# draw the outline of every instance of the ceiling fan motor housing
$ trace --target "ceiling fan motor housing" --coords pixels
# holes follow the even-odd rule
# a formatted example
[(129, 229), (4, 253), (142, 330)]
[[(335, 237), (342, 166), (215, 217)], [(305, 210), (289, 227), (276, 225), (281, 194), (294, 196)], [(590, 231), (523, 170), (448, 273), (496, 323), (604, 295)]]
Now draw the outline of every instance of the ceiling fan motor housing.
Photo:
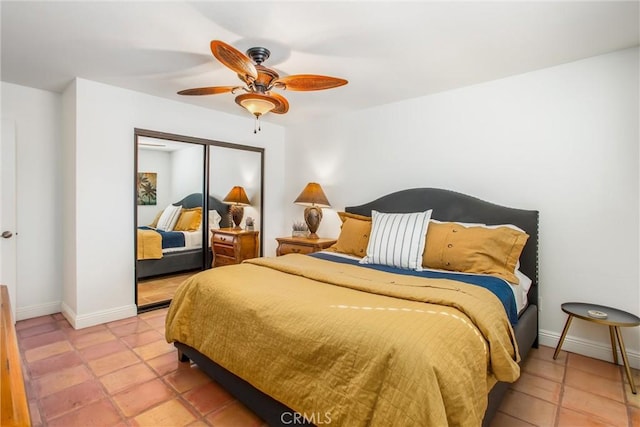
[(270, 52), (267, 48), (261, 47), (251, 47), (246, 52), (247, 56), (252, 59), (255, 63), (259, 65), (270, 57)]

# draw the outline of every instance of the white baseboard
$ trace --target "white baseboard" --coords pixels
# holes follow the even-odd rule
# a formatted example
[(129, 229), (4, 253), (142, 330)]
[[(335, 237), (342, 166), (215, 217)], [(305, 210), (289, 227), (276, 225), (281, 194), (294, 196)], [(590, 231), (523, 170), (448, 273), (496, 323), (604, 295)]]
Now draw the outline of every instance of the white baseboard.
[[(562, 350), (606, 361), (613, 363), (613, 356), (610, 342), (602, 343), (575, 337), (567, 334), (563, 343)], [(553, 331), (539, 330), (539, 343), (542, 345), (555, 348), (559, 341), (561, 335)], [(630, 366), (636, 369), (640, 369), (640, 353), (627, 348), (627, 355)], [(618, 361), (620, 365), (624, 364), (620, 355), (620, 350), (618, 347)]]
[(61, 305), (61, 311), (64, 316), (70, 323), (74, 329), (80, 329), (130, 317), (137, 316), (137, 306), (134, 304), (130, 305), (83, 315), (78, 315), (63, 302)]
[(61, 312), (61, 304), (58, 300), (58, 302), (53, 302), (42, 304), (18, 308), (16, 308), (16, 321), (28, 319), (42, 316), (49, 315)]

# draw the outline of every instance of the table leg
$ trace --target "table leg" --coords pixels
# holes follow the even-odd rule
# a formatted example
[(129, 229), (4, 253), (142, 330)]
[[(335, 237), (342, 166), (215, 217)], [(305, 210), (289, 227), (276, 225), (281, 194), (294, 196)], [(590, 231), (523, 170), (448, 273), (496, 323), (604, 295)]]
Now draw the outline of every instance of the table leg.
[(631, 372), (628, 360), (626, 353), (626, 349), (624, 345), (623, 339), (620, 328), (621, 327), (615, 326), (615, 330), (623, 361), (627, 377), (629, 381), (631, 389), (633, 394), (637, 394), (636, 386), (635, 385)]
[(610, 334), (611, 344), (613, 355), (614, 364), (618, 365), (617, 347), (616, 344), (615, 337), (614, 326), (609, 326)]
[(554, 354), (553, 359), (556, 360), (559, 353), (567, 333), (573, 317), (570, 313), (565, 324), (562, 334), (555, 351)]

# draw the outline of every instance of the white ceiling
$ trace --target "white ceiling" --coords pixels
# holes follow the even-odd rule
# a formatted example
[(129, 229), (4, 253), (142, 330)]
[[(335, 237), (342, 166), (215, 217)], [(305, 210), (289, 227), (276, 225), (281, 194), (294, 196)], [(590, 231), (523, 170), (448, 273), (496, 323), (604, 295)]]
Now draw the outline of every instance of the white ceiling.
[(209, 50), (209, 40), (220, 39), (243, 51), (252, 46), (264, 46), (271, 50), (271, 57), (263, 65), (277, 69), (281, 75), (310, 73), (340, 77), (349, 80), (348, 86), (317, 92), (281, 92), (290, 102), (290, 112), (281, 116), (269, 114), (262, 120), (285, 125), (327, 114), (334, 114), (403, 100), (539, 69), (636, 45), (640, 43), (639, 2), (515, 1), (487, 2), (378, 1), (218, 2), (180, 2), (6, 1), (1, 2), (1, 77), (3, 81), (61, 93), (74, 76), (231, 113), (248, 116), (247, 112), (235, 104), (233, 94), (193, 97), (178, 96), (175, 92), (187, 88), (239, 84), (237, 76), (214, 59)]

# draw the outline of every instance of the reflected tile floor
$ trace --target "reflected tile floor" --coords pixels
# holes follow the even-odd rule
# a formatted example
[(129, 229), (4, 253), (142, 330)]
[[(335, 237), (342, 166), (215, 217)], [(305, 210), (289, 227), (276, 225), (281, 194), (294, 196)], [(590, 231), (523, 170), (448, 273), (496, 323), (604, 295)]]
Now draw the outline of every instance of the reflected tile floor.
[[(178, 362), (175, 348), (163, 339), (166, 308), (144, 313), (139, 316), (75, 331), (60, 313), (17, 322), (16, 326), (33, 426), (218, 426), (265, 426), (261, 420), (214, 382), (195, 365)], [(553, 348), (541, 347), (532, 351), (524, 363), (521, 377), (509, 390), (491, 427), (544, 426), (606, 426), (625, 427), (640, 426), (640, 397), (631, 393), (621, 366), (562, 351), (557, 361), (552, 359)], [(632, 370), (636, 383), (640, 386), (640, 371)]]

